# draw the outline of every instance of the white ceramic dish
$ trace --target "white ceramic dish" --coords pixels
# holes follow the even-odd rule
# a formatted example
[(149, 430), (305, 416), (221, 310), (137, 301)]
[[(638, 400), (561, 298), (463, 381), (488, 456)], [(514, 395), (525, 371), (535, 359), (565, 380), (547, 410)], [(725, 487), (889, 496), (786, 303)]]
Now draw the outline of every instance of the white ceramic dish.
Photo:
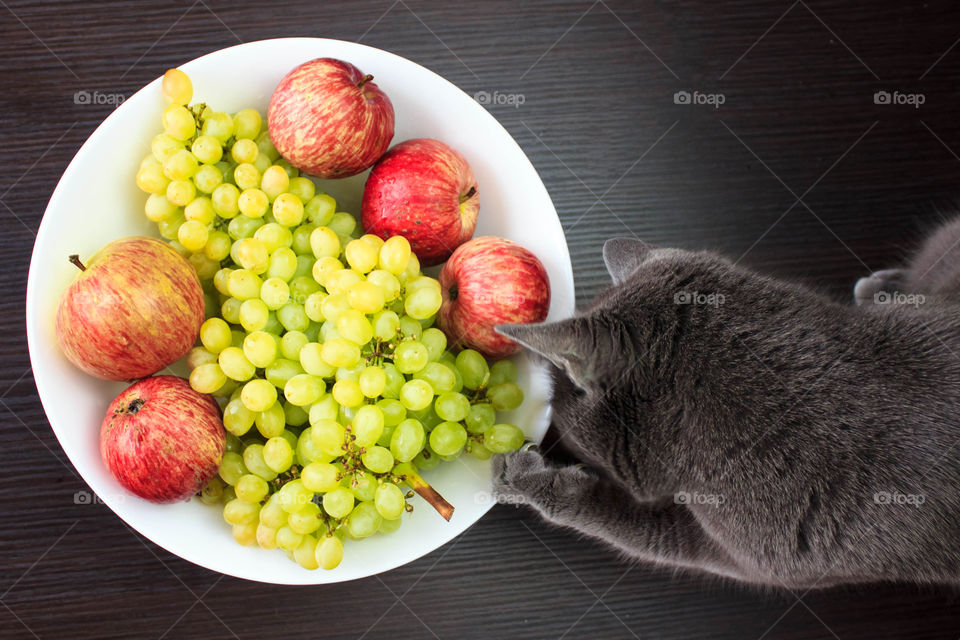
[[(344, 562), (334, 571), (304, 571), (280, 552), (237, 546), (218, 509), (195, 501), (159, 507), (125, 493), (103, 466), (98, 451), (98, 429), (107, 405), (124, 386), (91, 378), (69, 364), (56, 345), (54, 319), (59, 295), (75, 275), (67, 255), (88, 256), (112, 239), (134, 234), (158, 234), (142, 212), (145, 195), (136, 188), (134, 178), (139, 162), (149, 151), (149, 142), (159, 130), (162, 106), (159, 77), (119, 106), (87, 140), (68, 167), (51, 198), (38, 233), (29, 274), (26, 314), (30, 355), (37, 387), (51, 426), (72, 463), (103, 502), (140, 533), (180, 557), (224, 574), (270, 583), (313, 584), (344, 581), (374, 574), (405, 564), (443, 545), (477, 521), (489, 508), (490, 465), (466, 456), (424, 474), (457, 509), (448, 523), (418, 497), (414, 498), (415, 509), (396, 533), (347, 544)], [(477, 235), (496, 235), (518, 241), (538, 255), (548, 270), (552, 286), (551, 320), (573, 313), (574, 294), (571, 264), (561, 225), (541, 180), (516, 142), (484, 108), (448, 81), (409, 60), (368, 46), (333, 40), (298, 38), (254, 42), (220, 50), (180, 66), (193, 80), (196, 98), (228, 112), (252, 106), (265, 111), (272, 91), (283, 75), (299, 63), (318, 57), (339, 57), (374, 75), (379, 86), (391, 97), (396, 113), (395, 143), (416, 136), (442, 139), (463, 153), (470, 163), (481, 188), (481, 208)], [(543, 373), (522, 355), (518, 361), (527, 399), (511, 418), (534, 439), (541, 439), (548, 425), (547, 386)], [(364, 175), (319, 184), (341, 202), (340, 209), (358, 214)]]

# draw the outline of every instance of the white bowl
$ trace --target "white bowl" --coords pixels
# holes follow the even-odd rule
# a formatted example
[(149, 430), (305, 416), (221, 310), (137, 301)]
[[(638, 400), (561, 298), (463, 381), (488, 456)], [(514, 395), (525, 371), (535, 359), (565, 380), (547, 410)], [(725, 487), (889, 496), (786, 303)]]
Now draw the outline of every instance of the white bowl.
[[(219, 509), (194, 501), (162, 506), (138, 499), (122, 489), (102, 464), (98, 449), (99, 426), (109, 402), (125, 385), (93, 379), (71, 365), (57, 348), (54, 325), (58, 298), (76, 272), (66, 257), (74, 252), (87, 257), (112, 239), (135, 234), (157, 235), (156, 227), (143, 216), (144, 194), (135, 187), (135, 173), (154, 135), (160, 132), (162, 101), (159, 77), (120, 105), (87, 140), (68, 167), (51, 198), (38, 233), (29, 274), (26, 312), (29, 350), (39, 394), (53, 430), (72, 463), (100, 499), (139, 533), (184, 559), (225, 574), (269, 583), (310, 584), (344, 581), (371, 575), (405, 564), (443, 545), (479, 519), (489, 508), (490, 465), (465, 456), (453, 463), (444, 463), (424, 475), (457, 509), (448, 523), (418, 496), (412, 501), (415, 508), (396, 533), (347, 543), (343, 563), (332, 571), (302, 569), (279, 552), (236, 545)], [(274, 86), (294, 66), (317, 57), (339, 57), (374, 75), (377, 83), (390, 97), (396, 110), (396, 142), (419, 136), (444, 140), (466, 156), (480, 185), (481, 207), (477, 235), (499, 235), (523, 244), (544, 261), (552, 286), (551, 320), (569, 316), (575, 308), (572, 269), (562, 228), (544, 186), (520, 147), (486, 110), (450, 82), (407, 59), (364, 45), (325, 39), (295, 38), (254, 42), (220, 50), (180, 66), (192, 77), (196, 100), (230, 112), (253, 106), (265, 113)], [(533, 439), (541, 439), (548, 425), (547, 382), (543, 372), (522, 356), (518, 358), (526, 400), (511, 418)], [(357, 214), (365, 174), (348, 179), (320, 183), (341, 202), (340, 209)]]

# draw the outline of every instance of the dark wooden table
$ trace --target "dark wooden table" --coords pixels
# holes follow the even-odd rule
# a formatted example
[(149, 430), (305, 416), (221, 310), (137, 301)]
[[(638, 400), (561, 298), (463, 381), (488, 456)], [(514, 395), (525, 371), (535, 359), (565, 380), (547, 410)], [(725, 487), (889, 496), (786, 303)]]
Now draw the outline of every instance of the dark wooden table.
[[(895, 585), (805, 593), (763, 592), (709, 579), (632, 565), (598, 545), (542, 523), (529, 512), (500, 506), (458, 539), (415, 563), (374, 578), (328, 587), (298, 588), (270, 586), (219, 576), (179, 559), (135, 534), (104, 506), (74, 500), (87, 487), (74, 473), (47, 424), (32, 381), (22, 312), (30, 249), (46, 203), (65, 165), (112, 106), (74, 103), (76, 91), (130, 94), (171, 66), (237, 42), (282, 36), (322, 36), (359, 41), (399, 53), (440, 73), (467, 91), (522, 96), (522, 106), (492, 104), (488, 107), (520, 143), (544, 178), (567, 232), (581, 304), (608, 283), (599, 252), (606, 237), (633, 234), (656, 244), (715, 249), (772, 273), (807, 281), (839, 297), (849, 297), (855, 278), (894, 263), (934, 222), (951, 213), (960, 187), (960, 124), (957, 95), (960, 62), (958, 6), (948, 1), (629, 2), (625, 1), (428, 3), (421, 0), (313, 3), (200, 0), (171, 3), (100, 2), (48, 3), (1, 0), (0, 5), (0, 220), (0, 480), (0, 637), (5, 638), (705, 638), (956, 638), (960, 633), (958, 596), (947, 590)], [(919, 104), (876, 104), (877, 91)], [(78, 203), (75, 225), (85, 224), (86, 203)]]

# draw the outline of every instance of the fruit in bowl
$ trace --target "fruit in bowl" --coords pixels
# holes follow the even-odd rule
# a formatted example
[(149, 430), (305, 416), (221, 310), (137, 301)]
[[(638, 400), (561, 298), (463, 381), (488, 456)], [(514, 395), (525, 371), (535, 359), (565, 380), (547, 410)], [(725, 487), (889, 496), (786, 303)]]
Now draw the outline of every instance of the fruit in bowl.
[(194, 391), (186, 381), (174, 376), (155, 376), (138, 381), (116, 397), (109, 407), (100, 429), (100, 452), (106, 466), (121, 485), (132, 493), (151, 502), (164, 503), (185, 500), (196, 494), (217, 474), (225, 448), (225, 436), (217, 404), (210, 396)]
[(371, 166), (386, 150), (393, 136), (395, 118), (392, 104), (384, 92), (373, 81), (373, 76), (365, 74), (348, 62), (331, 58), (318, 58), (297, 66), (284, 77), (273, 92), (268, 113), (269, 130), (274, 146), (291, 165), (308, 174), (322, 178), (342, 178), (358, 174)]
[(183, 357), (195, 343), (204, 315), (204, 300), (200, 282), (192, 265), (168, 244), (150, 237), (129, 237), (109, 243), (83, 264), (78, 255), (70, 258), (79, 270), (74, 281), (61, 295), (56, 321), (57, 338), (63, 352), (71, 362), (87, 373), (106, 380), (131, 380), (153, 374)]
[[(267, 97), (290, 69), (319, 55), (344, 59), (374, 74), (396, 108), (396, 132), (406, 138), (438, 137), (467, 157), (491, 207), (479, 223), (482, 233), (530, 238), (525, 244), (544, 258), (557, 288), (552, 310), (559, 318), (572, 310), (572, 281), (562, 233), (545, 190), (519, 148), (484, 109), (440, 77), (397, 56), (355, 44), (311, 39), (251, 42), (184, 65), (197, 91), (173, 101), (170, 109), (165, 120), (160, 80), (124, 102), (85, 144), (55, 191), (38, 235), (28, 290), (28, 335), (37, 384), (54, 432), (85, 481), (123, 520), (170, 552), (220, 572), (265, 582), (307, 584), (338, 582), (376, 573), (404, 564), (452, 539), (488, 510), (489, 454), (514, 448), (525, 438), (539, 439), (546, 428), (546, 391), (539, 368), (525, 357), (488, 364), (478, 353), (438, 348), (443, 340), (434, 326), (439, 287), (436, 279), (393, 271), (405, 253), (401, 236), (379, 247), (348, 212), (358, 213), (364, 177), (313, 181), (281, 158), (270, 141)], [(127, 497), (101, 460), (94, 431), (109, 400), (120, 388), (90, 379), (51, 349), (57, 295), (68, 282), (67, 261), (48, 259), (77, 251), (87, 256), (112, 237), (157, 233), (196, 269), (207, 297), (207, 323), (186, 360), (193, 382), (225, 407), (224, 422), (243, 437), (227, 432), (223, 464), (198, 499), (163, 506)], [(380, 423), (374, 412), (355, 413), (357, 384), (364, 399), (356, 408), (378, 407), (384, 414), (383, 439), (359, 456), (316, 458), (319, 445), (330, 445), (343, 430), (370, 439)], [(367, 328), (352, 311), (360, 313), (375, 331), (391, 328), (395, 312), (411, 339), (397, 341), (402, 374), (387, 350), (361, 344)], [(429, 493), (429, 486), (456, 508), (448, 522), (421, 496), (406, 497), (407, 488)], [(90, 225), (69, 225), (77, 201), (89, 200), (92, 191), (103, 205), (87, 213)], [(366, 470), (360, 478), (340, 478), (335, 488), (323, 483), (331, 464), (339, 473), (346, 462)], [(353, 358), (349, 343), (359, 346), (364, 369), (329, 365), (322, 358)], [(126, 179), (142, 162), (148, 197)], [(309, 502), (332, 519), (313, 531)], [(410, 408), (396, 426), (397, 405), (423, 406), (428, 386), (433, 392), (428, 408)], [(380, 313), (363, 313), (380, 302), (371, 284), (381, 289), (385, 305)], [(473, 413), (458, 421), (465, 405), (457, 394), (466, 396)], [(153, 139), (151, 158), (144, 158), (141, 143)], [(190, 100), (209, 104), (209, 113), (190, 107)], [(384, 433), (400, 431), (392, 450)], [(427, 349), (427, 365), (417, 372), (423, 352), (415, 342)], [(330, 491), (300, 490), (304, 482)], [(370, 396), (382, 381), (387, 395)], [(260, 244), (266, 244), (268, 256), (265, 272)], [(196, 155), (196, 170), (181, 150)], [(379, 515), (382, 527), (368, 536)], [(134, 212), (143, 206), (149, 222)], [(400, 292), (384, 272), (401, 282)], [(364, 477), (378, 478), (377, 490)]]
[(385, 239), (395, 235), (407, 237), (423, 266), (433, 266), (446, 260), (457, 247), (472, 237), (477, 223), (479, 208), (479, 187), (468, 162), (459, 152), (441, 141), (432, 139), (411, 139), (400, 143), (388, 151), (374, 166), (364, 189), (362, 208), (362, 224), (364, 229)]
[(505, 239), (487, 236), (476, 238), (460, 246), (444, 265), (439, 276), (443, 297), (438, 322), (452, 344), (469, 346), (493, 358), (508, 357), (521, 349), (518, 343), (495, 330), (496, 325), (540, 322), (546, 319), (550, 306), (550, 282), (545, 267), (534, 254), (520, 245)]

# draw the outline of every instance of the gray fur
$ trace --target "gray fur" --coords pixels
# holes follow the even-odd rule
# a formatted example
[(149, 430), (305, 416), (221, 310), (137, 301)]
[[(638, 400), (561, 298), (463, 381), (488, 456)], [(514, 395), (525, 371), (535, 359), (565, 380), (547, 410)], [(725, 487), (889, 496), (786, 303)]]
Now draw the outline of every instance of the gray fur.
[[(501, 499), (528, 503), (550, 521), (603, 540), (635, 558), (663, 565), (697, 569), (755, 584), (803, 588), (885, 580), (960, 584), (960, 308), (953, 307), (954, 291), (960, 291), (960, 222), (952, 222), (936, 233), (905, 270), (881, 281), (858, 306), (840, 304), (801, 286), (764, 276), (710, 253), (657, 248), (616, 239), (604, 247), (604, 256), (616, 284), (573, 319), (546, 325), (501, 328), (553, 364), (553, 424), (563, 440), (588, 466), (557, 466), (534, 448), (495, 458), (495, 488)], [(896, 285), (898, 296), (887, 301), (874, 295)]]

